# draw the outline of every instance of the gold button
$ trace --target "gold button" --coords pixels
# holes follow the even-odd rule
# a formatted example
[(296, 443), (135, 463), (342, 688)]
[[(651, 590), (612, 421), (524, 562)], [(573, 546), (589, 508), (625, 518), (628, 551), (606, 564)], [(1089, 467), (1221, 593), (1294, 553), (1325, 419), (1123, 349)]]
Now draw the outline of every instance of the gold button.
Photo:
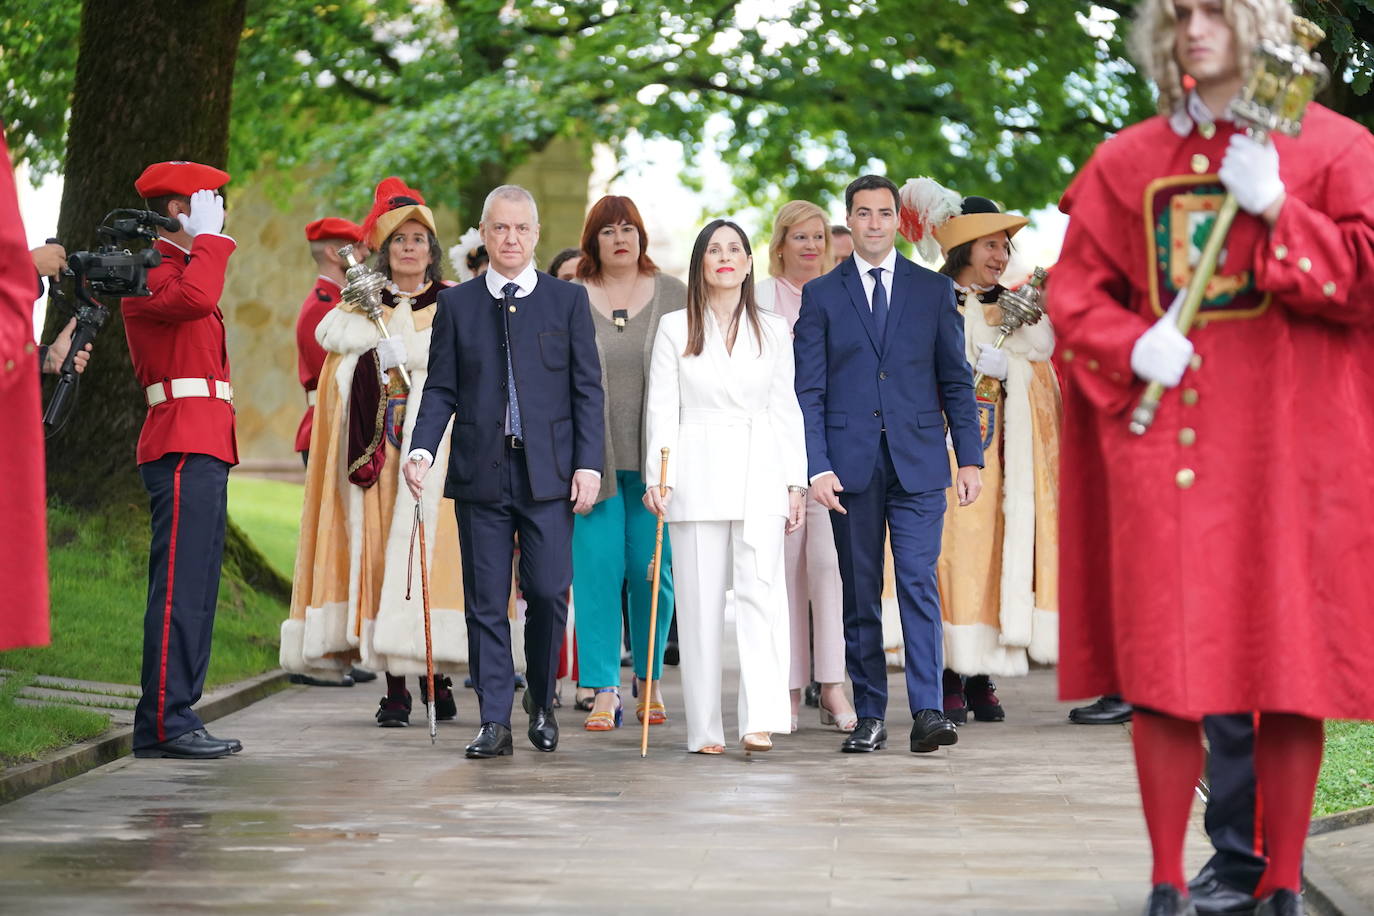
[(1208, 171), (1210, 167), (1210, 161), (1204, 154), (1194, 154), (1191, 159), (1190, 165), (1193, 172), (1197, 174), (1202, 174)]
[(1198, 124), (1198, 133), (1205, 139), (1211, 139), (1216, 134), (1216, 128), (1213, 122)]
[(1063, 351), (1062, 357), (1063, 361), (1068, 362), (1072, 362), (1075, 356), (1074, 352), (1070, 348)]
[(1100, 365), (1098, 361), (1094, 359), (1090, 359), (1087, 364), (1088, 368), (1092, 371), (1098, 371)]
[(1110, 376), (1113, 381), (1121, 381), (1122, 376), (1120, 372), (1113, 371)]
[(1177, 486), (1181, 489), (1189, 489), (1194, 485), (1196, 478), (1195, 472), (1191, 469), (1187, 468), (1183, 468), (1177, 472), (1175, 479)]
[(1328, 281), (1322, 285), (1322, 293), (1327, 297), (1331, 297), (1335, 294), (1337, 287), (1333, 281)]
[(1181, 399), (1183, 404), (1189, 406), (1196, 405), (1199, 399), (1199, 395), (1197, 390), (1193, 388), (1185, 388), (1181, 394)]
[(1288, 251), (1287, 247), (1284, 245), (1278, 245), (1274, 250), (1274, 257), (1278, 260), (1283, 260), (1287, 257)]
[(1199, 370), (1202, 366), (1203, 360), (1200, 354), (1194, 353), (1189, 361), (1189, 367), (1195, 371)]
[(1197, 436), (1195, 430), (1190, 427), (1184, 427), (1179, 431), (1178, 438), (1180, 444), (1184, 446), (1192, 446), (1196, 441)]
[(34, 343), (31, 341), (25, 343), (24, 348), (24, 352), (27, 354), (33, 354), (35, 347)]
[(1304, 272), (1308, 272), (1311, 270), (1312, 264), (1311, 260), (1307, 257), (1303, 257), (1298, 260), (1297, 264), (1300, 271)]
[(12, 371), (14, 367), (14, 363), (13, 359), (11, 359), (6, 361), (5, 366), (5, 371)]
[(509, 307), (509, 311), (510, 313), (514, 313), (517, 311), (516, 307), (513, 305)]

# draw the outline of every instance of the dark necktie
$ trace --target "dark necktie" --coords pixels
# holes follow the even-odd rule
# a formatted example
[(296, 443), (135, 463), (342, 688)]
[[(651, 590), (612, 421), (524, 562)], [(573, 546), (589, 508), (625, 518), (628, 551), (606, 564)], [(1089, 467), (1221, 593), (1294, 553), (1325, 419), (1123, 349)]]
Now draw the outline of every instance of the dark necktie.
[(503, 307), (503, 326), (505, 334), (505, 343), (507, 370), (507, 386), (510, 434), (517, 438), (523, 438), (521, 421), (513, 367), (509, 322), (509, 315), (515, 311), (515, 297), (520, 287), (512, 281), (503, 286), (502, 290), (504, 294)]
[(885, 339), (885, 328), (888, 312), (888, 304), (887, 295), (882, 280), (883, 268), (873, 268), (867, 272), (873, 277), (875, 283), (871, 306), (880, 344)]

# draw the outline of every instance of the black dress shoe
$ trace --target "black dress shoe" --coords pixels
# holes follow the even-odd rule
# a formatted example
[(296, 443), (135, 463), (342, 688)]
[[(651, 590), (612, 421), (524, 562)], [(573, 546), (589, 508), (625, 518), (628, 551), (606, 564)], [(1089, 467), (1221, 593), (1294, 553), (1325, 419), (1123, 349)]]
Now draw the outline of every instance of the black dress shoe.
[(910, 750), (914, 753), (931, 753), (942, 746), (951, 746), (958, 742), (958, 732), (956, 726), (938, 709), (922, 709), (915, 714), (910, 737)]
[(814, 708), (819, 708), (821, 685), (815, 681), (811, 681), (805, 687), (803, 693), (803, 702), (807, 707)]
[(1191, 900), (1171, 884), (1161, 883), (1154, 886), (1143, 911), (1143, 916), (1197, 916), (1197, 911)]
[(1255, 916), (1304, 916), (1305, 912), (1302, 895), (1288, 889), (1279, 889), (1259, 902), (1254, 912)]
[(377, 675), (374, 671), (355, 665), (351, 667), (348, 676), (356, 683), (363, 683), (373, 681), (377, 679)]
[(960, 675), (949, 669), (945, 669), (942, 676), (943, 710), (945, 717), (957, 725), (967, 724), (968, 706), (965, 694), (964, 680)]
[(473, 741), (466, 746), (465, 753), (466, 758), (483, 759), (513, 755), (513, 742), (511, 729), (503, 724), (492, 722), (485, 722), (481, 726)]
[(1189, 895), (1199, 914), (1252, 914), (1258, 902), (1252, 894), (1235, 888), (1223, 882), (1211, 865), (1206, 865), (1189, 884)]
[(530, 715), (529, 725), (527, 733), (530, 741), (536, 749), (546, 752), (551, 752), (557, 749), (559, 738), (559, 728), (552, 708), (534, 708)]
[[(435, 707), (436, 721), (449, 721), (456, 718), (457, 711), (456, 700), (452, 691), (452, 682), (449, 677), (436, 674), (434, 679), (435, 685)], [(426, 677), (419, 677), (421, 699), (423, 704), (428, 705), (428, 694)]]
[(195, 730), (154, 745), (134, 749), (134, 756), (138, 758), (212, 759), (228, 756), (233, 752), (226, 742), (211, 739), (201, 730)]
[(377, 723), (381, 727), (406, 727), (412, 707), (411, 696), (407, 690), (404, 694), (394, 695), (388, 694), (381, 699), (376, 716)]
[(321, 678), (303, 674), (290, 674), (288, 679), (291, 684), (311, 686), (332, 687), (354, 687), (355, 680), (348, 674), (334, 679)]
[(864, 753), (871, 752), (885, 748), (888, 737), (883, 720), (870, 717), (860, 717), (855, 728), (846, 738), (842, 744), (841, 751), (845, 753)]
[(210, 735), (206, 729), (202, 728), (195, 730), (198, 735), (211, 741), (225, 743), (233, 754), (242, 751), (242, 745), (239, 740), (230, 738), (226, 739)]
[(1132, 707), (1118, 695), (1108, 695), (1087, 706), (1072, 708), (1069, 713), (1069, 721), (1078, 724), (1102, 725), (1109, 724), (1119, 724), (1129, 721), (1132, 717)]
[(972, 713), (975, 720), (982, 722), (1000, 722), (1005, 720), (1005, 712), (996, 694), (996, 686), (989, 676), (978, 675), (968, 678), (965, 687), (965, 696), (968, 708)]

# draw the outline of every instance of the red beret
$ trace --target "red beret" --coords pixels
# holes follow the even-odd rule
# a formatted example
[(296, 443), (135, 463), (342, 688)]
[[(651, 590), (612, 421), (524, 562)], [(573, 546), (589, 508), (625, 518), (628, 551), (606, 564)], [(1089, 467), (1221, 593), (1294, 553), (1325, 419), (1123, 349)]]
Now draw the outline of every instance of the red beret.
[(327, 217), (310, 222), (305, 228), (305, 234), (308, 241), (318, 241), (326, 239), (345, 239), (355, 243), (363, 240), (363, 231), (361, 227), (349, 221), (335, 217)]
[(149, 199), (166, 195), (190, 195), (201, 189), (217, 190), (231, 179), (227, 172), (213, 167), (193, 162), (178, 160), (156, 163), (148, 166), (135, 182), (135, 189), (143, 199)]

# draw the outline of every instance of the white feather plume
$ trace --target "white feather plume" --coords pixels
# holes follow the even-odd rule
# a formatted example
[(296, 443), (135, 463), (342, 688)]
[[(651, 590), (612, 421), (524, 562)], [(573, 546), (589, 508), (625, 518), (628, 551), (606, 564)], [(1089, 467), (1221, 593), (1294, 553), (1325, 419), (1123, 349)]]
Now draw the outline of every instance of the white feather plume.
[(475, 274), (468, 266), (467, 261), (468, 255), (483, 244), (478, 228), (472, 226), (460, 238), (457, 244), (449, 249), (449, 258), (458, 274), (461, 281), (465, 282), (474, 278)]
[(915, 244), (922, 257), (929, 262), (939, 261), (941, 255), (939, 243), (934, 237), (933, 232), (950, 219), (961, 214), (962, 197), (957, 193), (941, 185), (927, 176), (908, 180), (901, 188), (899, 194), (901, 203), (900, 226), (903, 235)]

